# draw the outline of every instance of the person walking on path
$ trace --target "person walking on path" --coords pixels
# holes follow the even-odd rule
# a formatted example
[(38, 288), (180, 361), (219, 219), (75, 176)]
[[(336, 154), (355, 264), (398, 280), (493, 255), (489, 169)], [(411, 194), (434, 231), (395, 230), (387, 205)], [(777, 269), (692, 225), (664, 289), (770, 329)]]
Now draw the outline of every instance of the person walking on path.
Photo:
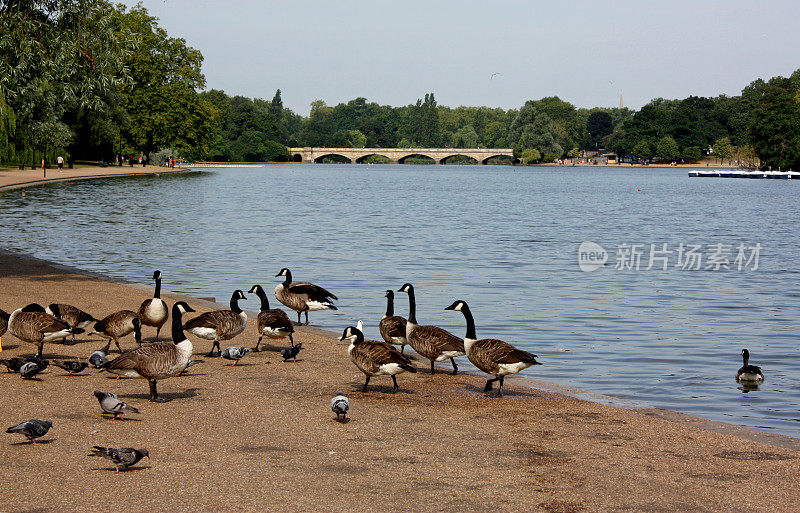
[(61, 155), (59, 155), (56, 160), (59, 172), (60, 173), (62, 172), (63, 168), (64, 159), (63, 158)]

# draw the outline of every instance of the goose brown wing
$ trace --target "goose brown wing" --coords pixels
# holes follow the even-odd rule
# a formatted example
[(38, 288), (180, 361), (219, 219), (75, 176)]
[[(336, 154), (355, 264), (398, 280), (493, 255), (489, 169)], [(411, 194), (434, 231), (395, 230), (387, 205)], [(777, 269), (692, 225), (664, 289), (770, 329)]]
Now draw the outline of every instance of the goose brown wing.
[(29, 325), (34, 331), (41, 333), (51, 333), (71, 328), (67, 322), (56, 318), (48, 314), (40, 312), (20, 312), (18, 315), (19, 320), (24, 323)]
[(220, 324), (228, 316), (224, 314), (231, 314), (235, 315), (231, 310), (218, 310), (216, 311), (206, 312), (186, 322), (183, 327), (184, 330), (189, 330), (195, 328), (217, 328)]
[(443, 329), (436, 326), (420, 326), (414, 330), (416, 336), (423, 337), (428, 340), (443, 352), (446, 351), (458, 351), (465, 352), (463, 339), (462, 339)]
[(283, 329), (288, 332), (294, 332), (293, 326), (287, 314), (283, 310), (277, 309), (270, 309), (270, 310), (259, 312), (259, 326), (264, 327), (270, 327), (274, 329)]
[(493, 362), (499, 364), (512, 364), (520, 362), (535, 362), (536, 355), (516, 348), (510, 344), (500, 340), (494, 339), (483, 339), (475, 342), (471, 351), (476, 352), (476, 350), (484, 355)]
[(400, 316), (391, 316), (382, 319), (380, 322), (379, 327), (380, 332), (383, 338), (388, 342), (391, 337), (406, 337), (406, 326), (407, 322), (406, 319)]
[(329, 297), (334, 300), (338, 300), (337, 297), (322, 287), (306, 282), (292, 282), (289, 287), (289, 292), (301, 295), (306, 295), (308, 299), (316, 301), (327, 301)]
[(382, 365), (391, 363), (395, 363), (407, 370), (414, 369), (413, 372), (416, 372), (410, 359), (395, 349), (390, 345), (383, 342), (375, 341), (365, 341), (358, 344), (359, 348), (363, 353), (367, 357), (378, 365)]
[(171, 357), (176, 351), (175, 345), (171, 343), (150, 343), (142, 346), (136, 349), (125, 352), (113, 360), (106, 366), (104, 370), (118, 369), (123, 370), (139, 370), (144, 362), (153, 361), (160, 359)]
[(95, 324), (94, 329), (98, 332), (105, 332), (110, 326), (120, 324), (137, 317), (137, 313), (130, 310), (122, 310), (110, 314)]

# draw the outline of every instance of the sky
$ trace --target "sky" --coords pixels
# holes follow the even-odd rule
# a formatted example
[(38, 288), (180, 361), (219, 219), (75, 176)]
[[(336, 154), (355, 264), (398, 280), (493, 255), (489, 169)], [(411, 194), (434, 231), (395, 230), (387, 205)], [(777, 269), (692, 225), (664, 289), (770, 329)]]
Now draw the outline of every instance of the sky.
[(439, 105), (519, 108), (528, 100), (555, 95), (580, 107), (616, 107), (622, 94), (624, 106), (637, 109), (655, 98), (681, 99), (690, 96), (735, 95), (755, 79), (789, 75), (800, 67), (800, 0), (745, 1), (741, 0), (593, 0), (531, 1), (512, 0), (456, 1), (312, 0), (278, 1), (142, 0), (143, 5), (171, 37), (180, 37), (203, 54), (207, 89), (223, 89), (227, 94), (269, 99), (281, 88), (284, 105), (299, 114), (307, 115), (312, 101), (322, 99), (330, 106), (359, 97), (384, 105), (405, 106), (433, 91)]

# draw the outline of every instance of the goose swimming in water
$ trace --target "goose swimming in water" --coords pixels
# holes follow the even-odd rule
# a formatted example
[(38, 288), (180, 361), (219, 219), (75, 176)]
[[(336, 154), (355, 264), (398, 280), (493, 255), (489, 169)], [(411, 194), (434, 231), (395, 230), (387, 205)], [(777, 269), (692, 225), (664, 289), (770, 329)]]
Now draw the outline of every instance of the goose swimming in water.
[(238, 305), (238, 300), (246, 300), (244, 293), (240, 290), (235, 290), (230, 301), (230, 310), (219, 310), (204, 313), (186, 322), (183, 329), (201, 338), (214, 341), (211, 350), (206, 356), (214, 357), (214, 347), (218, 350), (217, 356), (221, 355), (220, 341), (234, 338), (245, 330), (247, 323), (247, 315)]
[(488, 393), (492, 390), (492, 384), (499, 380), (498, 396), (501, 396), (505, 376), (516, 373), (533, 365), (541, 365), (536, 359), (536, 355), (519, 349), (501, 340), (493, 339), (477, 339), (474, 320), (470, 310), (466, 302), (459, 300), (444, 309), (447, 310), (460, 311), (466, 319), (467, 327), (464, 343), (467, 356), (473, 364), (485, 373), (494, 375), (495, 379), (488, 379), (483, 392)]
[(166, 303), (160, 296), (161, 290), (161, 282), (162, 278), (161, 271), (156, 270), (153, 275), (152, 279), (155, 280), (155, 289), (153, 298), (150, 298), (143, 301), (139, 308), (138, 315), (141, 320), (143, 325), (147, 326), (156, 327), (156, 340), (158, 340), (160, 330), (169, 318), (169, 310)]
[(741, 353), (743, 360), (743, 366), (737, 371), (736, 378), (737, 382), (753, 385), (761, 383), (764, 381), (764, 376), (760, 366), (749, 365), (749, 352), (747, 349), (743, 349)]
[(296, 311), (298, 315), (298, 324), (300, 324), (301, 312), (305, 312), (306, 324), (308, 326), (308, 312), (327, 309), (334, 310), (339, 310), (330, 300), (338, 300), (337, 297), (322, 287), (306, 282), (293, 282), (291, 271), (287, 268), (283, 268), (275, 277), (285, 277), (285, 281), (277, 285), (275, 289), (276, 298), (284, 305)]
[(257, 295), (261, 301), (260, 311), (257, 318), (259, 338), (257, 344), (253, 350), (254, 352), (258, 352), (261, 341), (265, 337), (272, 339), (282, 339), (288, 337), (292, 346), (294, 346), (293, 338), (294, 328), (287, 314), (282, 309), (270, 309), (268, 297), (263, 289), (260, 285), (254, 285), (248, 292)]
[(460, 338), (445, 330), (436, 326), (421, 326), (417, 324), (415, 295), (414, 288), (410, 283), (406, 283), (398, 291), (408, 293), (410, 310), (406, 326), (406, 341), (417, 353), (430, 361), (431, 374), (435, 373), (434, 362), (440, 362), (450, 358), (453, 369), (452, 375), (457, 374), (458, 368), (454, 358), (465, 355), (464, 341)]
[(107, 364), (100, 372), (106, 371), (125, 377), (148, 379), (150, 390), (149, 400), (155, 402), (164, 402), (158, 397), (157, 388), (157, 381), (178, 375), (187, 367), (193, 353), (193, 345), (186, 337), (182, 328), (182, 314), (195, 311), (186, 302), (180, 301), (172, 306), (172, 334), (173, 342), (155, 342), (124, 353)]

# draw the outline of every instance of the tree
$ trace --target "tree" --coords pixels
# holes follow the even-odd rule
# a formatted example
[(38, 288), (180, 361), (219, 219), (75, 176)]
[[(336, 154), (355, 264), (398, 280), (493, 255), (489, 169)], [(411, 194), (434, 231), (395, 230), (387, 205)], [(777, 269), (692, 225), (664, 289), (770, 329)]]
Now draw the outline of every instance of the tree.
[(680, 153), (677, 142), (670, 136), (665, 136), (659, 140), (656, 152), (659, 157), (663, 159), (672, 161), (677, 159), (680, 157)]
[(542, 157), (539, 151), (535, 149), (525, 149), (522, 153), (522, 159), (525, 164), (530, 164), (539, 161)]
[(777, 169), (800, 169), (800, 69), (789, 78), (775, 77), (761, 87), (761, 98), (756, 102), (758, 115), (753, 117), (750, 133), (753, 145), (763, 167)]
[(586, 127), (591, 139), (591, 142), (596, 146), (601, 142), (603, 138), (612, 133), (613, 129), (613, 121), (611, 117), (607, 112), (601, 111), (597, 111), (590, 114), (587, 119)]
[(713, 156), (719, 159), (721, 165), (725, 159), (729, 159), (732, 154), (732, 147), (730, 139), (726, 137), (715, 140), (713, 147)]
[(633, 153), (637, 159), (646, 160), (652, 158), (652, 153), (649, 144), (644, 140), (640, 140), (633, 148)]
[(509, 128), (508, 139), (509, 144), (514, 148), (515, 154), (520, 155), (524, 149), (534, 148), (544, 155), (555, 154), (558, 159), (563, 153), (563, 148), (557, 141), (561, 132), (547, 114), (538, 112), (535, 102), (529, 101), (522, 107)]
[(700, 147), (696, 146), (690, 146), (692, 147), (685, 148), (683, 154), (683, 159), (688, 162), (696, 162), (700, 160), (702, 156), (702, 152)]
[(5, 102), (2, 92), (0, 92), (0, 162), (8, 161), (12, 159), (14, 154), (14, 149), (12, 142), (16, 126), (16, 118), (13, 111)]
[(478, 135), (474, 128), (470, 125), (468, 125), (459, 129), (452, 135), (450, 143), (453, 148), (475, 148), (479, 146), (478, 141)]

